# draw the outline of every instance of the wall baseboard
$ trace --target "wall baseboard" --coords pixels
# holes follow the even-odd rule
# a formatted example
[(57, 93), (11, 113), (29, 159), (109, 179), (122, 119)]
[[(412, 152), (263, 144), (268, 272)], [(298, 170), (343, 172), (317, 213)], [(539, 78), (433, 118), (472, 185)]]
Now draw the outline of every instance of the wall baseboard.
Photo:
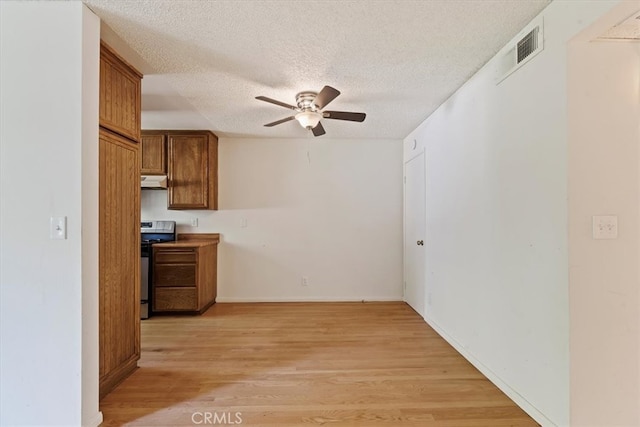
[(391, 297), (386, 298), (376, 297), (348, 298), (350, 297), (216, 297), (216, 303), (247, 303), (276, 302), (402, 302), (402, 297), (395, 298)]
[(497, 375), (476, 358), (456, 340), (445, 332), (437, 323), (428, 317), (424, 317), (425, 322), (430, 326), (457, 351), (476, 368), (511, 399), (522, 409), (536, 421), (544, 427), (558, 427), (540, 411), (536, 408), (520, 394), (512, 388)]
[(83, 427), (98, 427), (103, 421), (103, 415), (101, 411), (98, 411), (96, 414), (87, 421), (83, 423)]

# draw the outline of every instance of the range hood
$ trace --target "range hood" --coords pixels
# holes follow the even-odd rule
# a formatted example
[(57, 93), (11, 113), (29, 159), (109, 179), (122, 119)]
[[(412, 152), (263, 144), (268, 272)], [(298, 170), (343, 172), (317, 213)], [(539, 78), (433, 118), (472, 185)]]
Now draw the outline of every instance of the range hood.
[(141, 175), (141, 188), (154, 189), (167, 189), (167, 176), (163, 175)]

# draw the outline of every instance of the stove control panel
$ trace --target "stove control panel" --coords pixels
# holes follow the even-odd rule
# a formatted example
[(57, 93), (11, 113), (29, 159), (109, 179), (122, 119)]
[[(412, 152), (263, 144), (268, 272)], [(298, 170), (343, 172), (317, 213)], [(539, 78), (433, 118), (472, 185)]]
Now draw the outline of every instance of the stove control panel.
[(175, 225), (176, 225), (175, 221), (141, 221), (141, 233), (166, 233), (170, 234), (175, 232)]

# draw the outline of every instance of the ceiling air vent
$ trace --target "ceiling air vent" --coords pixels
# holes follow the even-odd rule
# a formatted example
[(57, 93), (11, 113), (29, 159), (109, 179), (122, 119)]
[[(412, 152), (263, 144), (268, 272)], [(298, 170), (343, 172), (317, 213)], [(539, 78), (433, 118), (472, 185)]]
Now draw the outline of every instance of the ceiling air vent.
[(509, 45), (502, 50), (501, 56), (498, 62), (497, 80), (497, 84), (501, 82), (514, 72), (520, 68), (537, 54), (543, 50), (543, 24), (542, 17), (534, 21), (522, 31), (518, 35)]

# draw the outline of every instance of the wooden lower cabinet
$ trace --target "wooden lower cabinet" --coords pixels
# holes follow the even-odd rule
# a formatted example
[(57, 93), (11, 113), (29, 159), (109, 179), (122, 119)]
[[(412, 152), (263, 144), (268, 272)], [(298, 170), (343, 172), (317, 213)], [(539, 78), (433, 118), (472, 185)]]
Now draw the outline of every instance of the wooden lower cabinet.
[(104, 396), (136, 368), (136, 363), (140, 356), (140, 198), (139, 145), (110, 131), (100, 129), (99, 136), (99, 352), (100, 398)]
[(157, 288), (155, 298), (155, 311), (160, 312), (185, 311), (193, 312), (198, 311), (198, 301), (197, 290), (195, 287), (183, 288), (175, 288), (167, 287), (165, 288)]
[(157, 244), (153, 246), (153, 266), (152, 311), (156, 313), (179, 312), (202, 313), (215, 302), (217, 291), (217, 243), (207, 242), (177, 242)]

